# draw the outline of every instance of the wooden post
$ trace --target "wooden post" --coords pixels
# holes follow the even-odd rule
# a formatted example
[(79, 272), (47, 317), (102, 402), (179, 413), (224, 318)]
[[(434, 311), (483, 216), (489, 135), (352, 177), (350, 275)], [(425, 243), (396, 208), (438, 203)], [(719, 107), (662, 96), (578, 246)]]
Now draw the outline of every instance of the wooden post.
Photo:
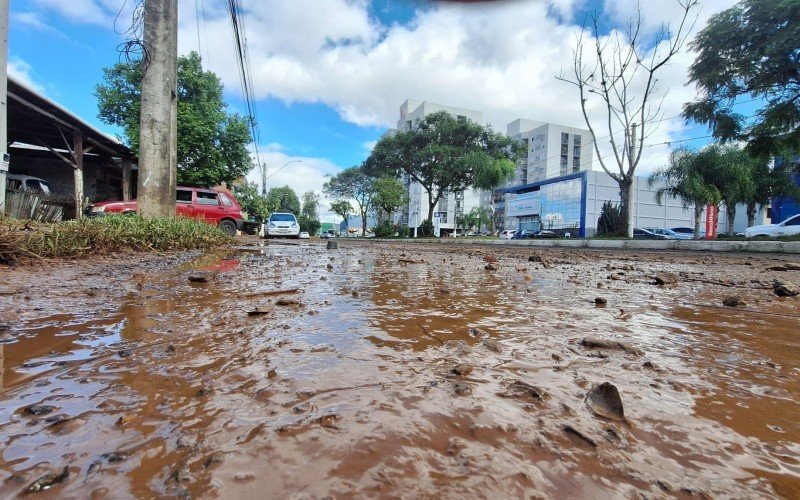
[(83, 168), (84, 164), (83, 151), (83, 138), (82, 133), (78, 130), (73, 130), (73, 153), (75, 165), (74, 172), (74, 192), (76, 212), (75, 218), (80, 219), (83, 215), (84, 180), (84, 172)]
[(129, 158), (123, 158), (122, 173), (122, 191), (123, 201), (128, 201), (132, 198), (131, 187), (131, 174), (132, 160)]

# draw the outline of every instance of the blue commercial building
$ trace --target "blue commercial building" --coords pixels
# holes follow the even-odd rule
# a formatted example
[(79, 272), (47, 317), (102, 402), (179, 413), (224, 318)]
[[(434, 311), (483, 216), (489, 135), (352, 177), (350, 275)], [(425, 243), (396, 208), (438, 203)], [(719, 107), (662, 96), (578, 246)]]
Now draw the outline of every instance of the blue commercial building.
[[(794, 215), (800, 214), (800, 202), (794, 198), (783, 196), (772, 199), (770, 214), (772, 223), (779, 223)], [(795, 185), (800, 186), (800, 173), (795, 173), (791, 175)], [(775, 168), (781, 167), (786, 160), (785, 158), (775, 158)], [(796, 164), (800, 162), (800, 156), (795, 156), (791, 161)]]

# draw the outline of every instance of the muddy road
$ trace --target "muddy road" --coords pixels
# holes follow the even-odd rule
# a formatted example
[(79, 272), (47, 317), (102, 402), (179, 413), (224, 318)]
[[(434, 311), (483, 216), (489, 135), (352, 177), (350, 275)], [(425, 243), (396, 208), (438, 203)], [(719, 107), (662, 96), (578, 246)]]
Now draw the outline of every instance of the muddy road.
[[(773, 279), (800, 284), (800, 267), (796, 257), (479, 248), (339, 241), (338, 251), (317, 242), (244, 247), (212, 255), (137, 256), (0, 269), (0, 498), (34, 492), (38, 497), (137, 497), (176, 496), (250, 498), (381, 496), (502, 497), (800, 497), (800, 297), (778, 297), (773, 290)], [(617, 388), (624, 412), (598, 416), (586, 401), (587, 395), (605, 381)], [(738, 296), (739, 306), (723, 306), (729, 297)]]

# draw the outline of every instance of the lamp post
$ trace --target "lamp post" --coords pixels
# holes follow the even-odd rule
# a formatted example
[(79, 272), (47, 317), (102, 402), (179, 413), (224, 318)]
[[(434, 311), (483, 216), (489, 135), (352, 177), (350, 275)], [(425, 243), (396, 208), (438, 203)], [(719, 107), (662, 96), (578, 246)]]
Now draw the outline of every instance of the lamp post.
[(418, 218), (418, 211), (415, 211), (411, 214), (415, 217), (413, 217), (414, 223), (414, 238), (417, 238), (417, 234), (418, 224), (417, 220)]

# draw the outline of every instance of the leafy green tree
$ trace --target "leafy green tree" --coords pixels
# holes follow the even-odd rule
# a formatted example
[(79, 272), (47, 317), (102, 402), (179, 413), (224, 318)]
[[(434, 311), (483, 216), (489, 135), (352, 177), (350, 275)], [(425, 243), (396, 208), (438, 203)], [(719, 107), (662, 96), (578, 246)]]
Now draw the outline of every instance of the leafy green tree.
[[(228, 114), (222, 95), (222, 86), (218, 77), (212, 72), (203, 70), (200, 57), (195, 51), (188, 55), (179, 57), (178, 65), (177, 154), (177, 180), (179, 184), (206, 187), (232, 182), (247, 174), (253, 168), (247, 146), (251, 139), (247, 119), (237, 114)], [(99, 118), (105, 123), (122, 127), (126, 141), (133, 151), (138, 152), (142, 70), (140, 61), (132, 61), (117, 64), (104, 70), (104, 82), (95, 86), (95, 94), (98, 100)]]
[(260, 195), (256, 183), (247, 183), (242, 185), (238, 184), (234, 184), (233, 191), (240, 206), (245, 213), (259, 221), (264, 221), (270, 213), (266, 198)]
[(348, 224), (350, 216), (354, 211), (354, 210), (351, 204), (348, 200), (338, 200), (331, 203), (330, 208), (332, 212), (340, 216), (344, 220), (345, 224)]
[(306, 217), (313, 220), (319, 220), (319, 214), (318, 209), (320, 201), (320, 196), (313, 191), (308, 191), (302, 195), (302, 214)]
[(500, 184), (512, 176), (515, 170), (515, 162), (521, 154), (521, 145), (516, 141), (467, 119), (457, 119), (444, 112), (438, 112), (429, 115), (412, 125), (410, 130), (384, 135), (378, 142), (364, 165), (367, 173), (377, 177), (384, 176), (397, 177), (402, 173), (421, 184), (427, 193), (428, 203), (427, 221), (432, 221), (434, 208), (445, 193), (459, 191), (469, 188), (490, 189)]
[(748, 228), (755, 224), (756, 211), (760, 208), (764, 209), (771, 203), (773, 199), (779, 196), (788, 196), (800, 201), (800, 189), (794, 182), (791, 176), (797, 170), (797, 166), (789, 162), (784, 162), (778, 167), (770, 167), (770, 161), (753, 159), (749, 164), (750, 168), (751, 190), (743, 202), (746, 206)]
[(393, 212), (408, 203), (408, 197), (406, 188), (397, 178), (389, 177), (381, 177), (373, 181), (373, 187), (374, 191), (373, 204), (380, 216), (385, 216), (385, 220), (390, 220)]
[(720, 177), (719, 172), (722, 160), (719, 146), (712, 145), (696, 152), (686, 148), (677, 148), (671, 152), (668, 166), (659, 169), (652, 173), (648, 180), (649, 185), (661, 184), (656, 191), (656, 201), (661, 205), (664, 195), (676, 197), (682, 201), (684, 208), (694, 207), (694, 238), (700, 238), (700, 226), (702, 211), (706, 205), (718, 205), (722, 200), (722, 194), (718, 186)]
[(282, 187), (273, 187), (268, 191), (266, 199), (269, 212), (286, 212), (298, 215), (301, 213), (301, 207), (299, 199), (293, 189), (290, 186), (286, 185)]
[[(747, 141), (750, 153), (759, 156), (773, 155), (785, 148), (800, 150), (800, 18), (800, 3), (796, 0), (742, 0), (734, 6), (711, 17), (704, 29), (700, 31), (689, 47), (698, 54), (689, 71), (690, 81), (698, 85), (702, 97), (684, 106), (684, 117), (709, 125), (714, 136), (722, 141)], [(761, 108), (751, 116), (737, 113), (733, 108), (740, 98), (761, 100)]]
[(478, 207), (474, 207), (467, 213), (462, 215), (459, 222), (462, 225), (467, 229), (479, 229), (484, 225), (489, 226), (491, 223), (491, 218), (485, 208)]
[(323, 185), (323, 191), (332, 198), (339, 200), (354, 200), (357, 204), (359, 213), (362, 219), (362, 235), (366, 235), (367, 225), (367, 217), (373, 208), (373, 198), (375, 193), (374, 186), (374, 178), (367, 175), (362, 167), (355, 166), (343, 170), (334, 176), (330, 177), (328, 181)]
[(321, 227), (321, 222), (313, 218), (309, 217), (304, 213), (301, 213), (298, 217), (298, 222), (300, 227), (300, 231), (308, 232), (311, 235), (317, 235)]

